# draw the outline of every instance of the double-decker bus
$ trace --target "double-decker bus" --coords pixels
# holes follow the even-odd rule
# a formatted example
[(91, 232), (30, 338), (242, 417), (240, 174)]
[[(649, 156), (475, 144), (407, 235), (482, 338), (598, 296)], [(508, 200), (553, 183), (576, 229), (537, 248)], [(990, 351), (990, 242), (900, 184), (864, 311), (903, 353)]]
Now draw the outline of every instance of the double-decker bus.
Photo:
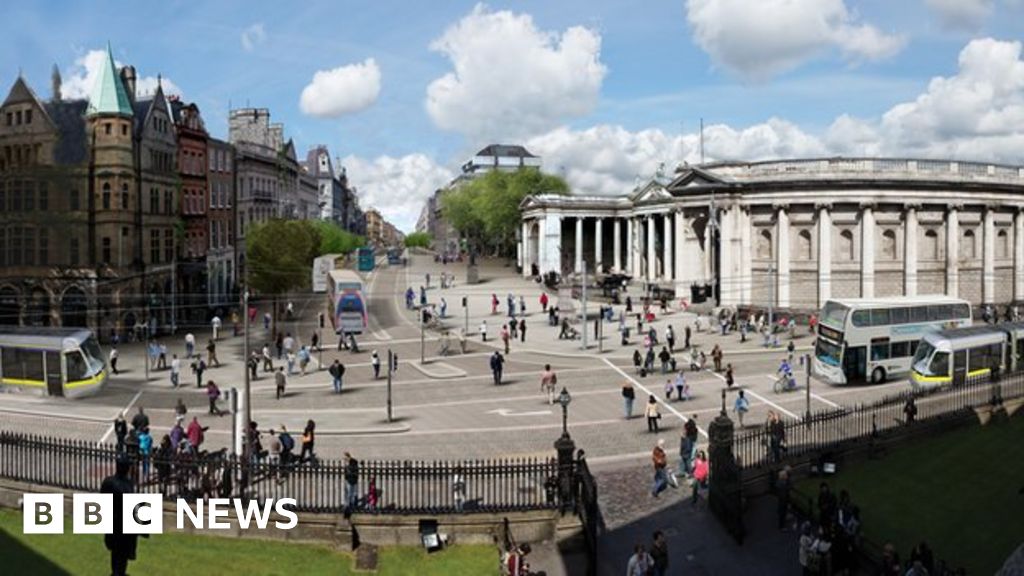
[(78, 328), (47, 328), (2, 326), (0, 330), (0, 388), (43, 395), (73, 397), (93, 392), (99, 389), (106, 383), (107, 377), (103, 355), (96, 338), (90, 330)]
[(336, 334), (362, 334), (368, 324), (367, 306), (363, 294), (363, 281), (357, 272), (345, 269), (336, 269), (328, 273), (327, 305), (329, 317)]
[(816, 349), (812, 363), (814, 377), (832, 384), (842, 384), (868, 381), (875, 384), (909, 373), (912, 361), (922, 336), (933, 331), (969, 326), (971, 322), (971, 309), (968, 301), (939, 295), (864, 299), (832, 299), (827, 301), (819, 317)]

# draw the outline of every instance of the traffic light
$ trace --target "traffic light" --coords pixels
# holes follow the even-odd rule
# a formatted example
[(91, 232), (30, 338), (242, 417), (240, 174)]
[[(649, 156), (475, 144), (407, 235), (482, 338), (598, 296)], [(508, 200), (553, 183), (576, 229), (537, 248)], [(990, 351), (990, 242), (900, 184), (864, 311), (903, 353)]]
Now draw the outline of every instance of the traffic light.
[(468, 303), (468, 299), (467, 296), (463, 296), (462, 299), (462, 305), (464, 308), (467, 307)]

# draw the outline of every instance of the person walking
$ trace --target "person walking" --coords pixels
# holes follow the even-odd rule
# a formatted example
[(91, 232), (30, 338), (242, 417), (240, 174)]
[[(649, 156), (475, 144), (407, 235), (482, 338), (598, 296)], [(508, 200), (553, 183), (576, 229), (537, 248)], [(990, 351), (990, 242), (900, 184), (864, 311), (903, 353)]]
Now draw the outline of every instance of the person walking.
[(506, 356), (510, 353), (510, 333), (508, 327), (503, 324), (500, 333), (500, 338), (503, 343)]
[(548, 312), (548, 305), (549, 301), (546, 292), (542, 292), (542, 293), (539, 299), (543, 312), (546, 313)]
[(116, 416), (113, 424), (113, 428), (116, 438), (116, 450), (121, 453), (124, 450), (125, 442), (128, 432), (127, 422), (125, 420), (123, 411)]
[(663, 346), (658, 356), (661, 366), (661, 374), (667, 374), (669, 371), (669, 363), (671, 359), (671, 355), (668, 350), (668, 348)]
[(522, 343), (525, 343), (526, 337), (526, 329), (527, 331), (525, 316), (520, 319), (519, 324), (519, 329), (520, 339)]
[(379, 379), (380, 375), (381, 361), (379, 355), (375, 349), (371, 354), (371, 365), (373, 372), (375, 380)]
[(667, 463), (667, 455), (664, 449), (665, 439), (658, 439), (657, 443), (652, 452), (652, 460), (654, 472), (653, 483), (651, 493), (653, 497), (658, 497), (662, 491), (666, 489), (668, 482), (666, 473)]
[(174, 410), (175, 414), (175, 421), (179, 424), (183, 424), (188, 411), (188, 410), (182, 399), (179, 397), (176, 402)]
[(308, 346), (302, 346), (299, 350), (298, 355), (298, 359), (300, 370), (300, 376), (305, 376), (309, 364), (311, 360), (311, 357)]
[(119, 373), (117, 365), (118, 359), (119, 354), (116, 346), (112, 346), (109, 355), (109, 360), (112, 371), (114, 375), (118, 375)]
[(488, 329), (487, 325), (486, 320), (483, 320), (479, 327), (479, 331), (481, 338), (482, 343), (487, 341), (487, 329)]
[(659, 431), (659, 421), (661, 417), (658, 408), (656, 397), (652, 394), (650, 394), (645, 410), (645, 413), (647, 420), (648, 431), (656, 433)]
[(688, 400), (690, 399), (689, 388), (686, 382), (684, 370), (679, 370), (677, 373), (673, 383), (677, 394), (677, 401)]
[(643, 361), (643, 358), (639, 350), (635, 350), (633, 356), (633, 361), (635, 372), (636, 374), (640, 374)]
[(627, 380), (623, 384), (621, 393), (624, 401), (624, 415), (626, 420), (631, 419), (633, 406), (635, 399), (635, 391), (631, 382)]
[(285, 351), (285, 358), (287, 369), (287, 373), (290, 377), (290, 375), (294, 374), (294, 370), (297, 358), (295, 354), (290, 351)]
[(727, 388), (731, 389), (735, 384), (733, 368), (731, 364), (727, 364), (725, 374), (725, 380)]
[(691, 344), (691, 328), (689, 324), (684, 327), (684, 349), (689, 349)]
[(208, 380), (206, 388), (206, 391), (209, 403), (209, 409), (208, 414), (213, 415), (222, 416), (223, 412), (217, 407), (217, 401), (221, 395), (219, 388), (213, 380)]
[(702, 450), (697, 452), (693, 467), (693, 477), (691, 505), (696, 507), (700, 491), (706, 489), (708, 485), (709, 469), (706, 453)]
[(550, 364), (545, 364), (544, 370), (541, 375), (540, 387), (542, 393), (546, 392), (547, 394), (549, 405), (553, 405), (554, 401), (554, 393), (557, 382), (557, 376), (551, 368)]
[(744, 416), (749, 410), (749, 402), (745, 395), (743, 390), (740, 390), (734, 404), (734, 411), (736, 412), (740, 428), (744, 427)]
[(653, 535), (653, 542), (651, 547), (652, 567), (652, 576), (667, 576), (669, 563), (667, 544), (664, 534), (661, 530), (656, 530)]
[(653, 566), (653, 558), (647, 553), (643, 544), (636, 544), (634, 548), (634, 554), (628, 559), (626, 576), (650, 576)]
[(260, 359), (258, 353), (254, 350), (252, 350), (250, 356), (247, 361), (247, 367), (250, 373), (250, 379), (254, 381), (257, 380), (257, 372), (259, 367)]
[(286, 333), (285, 337), (282, 340), (282, 349), (284, 354), (289, 354), (294, 352), (295, 343), (295, 339), (290, 333)]
[(521, 317), (525, 317), (526, 313), (526, 309), (525, 306), (526, 306), (524, 297), (521, 294), (519, 297), (519, 313)]
[(316, 351), (320, 351), (320, 343), (319, 336), (318, 332), (314, 331), (311, 335), (311, 341), (310, 350)]
[(273, 359), (270, 350), (269, 344), (265, 343), (262, 349), (263, 369), (264, 372), (274, 372)]
[(714, 366), (715, 372), (721, 372), (722, 368), (723, 352), (720, 346), (717, 343), (713, 348), (711, 354)]
[(167, 369), (167, 348), (165, 344), (161, 343), (158, 346), (158, 369)]
[(782, 459), (782, 454), (785, 450), (785, 426), (777, 412), (770, 410), (768, 417), (767, 428), (769, 436), (769, 447), (773, 463), (780, 463)]
[(185, 335), (185, 343), (186, 353), (185, 357), (190, 358), (194, 355), (195, 347), (195, 336), (190, 332)]
[(195, 451), (198, 452), (204, 440), (204, 434), (209, 428), (201, 426), (196, 416), (194, 416), (186, 431), (186, 436), (190, 444)]
[(206, 348), (208, 353), (208, 358), (207, 363), (210, 367), (215, 365), (219, 367), (220, 363), (216, 353), (216, 346), (215, 342), (212, 338), (208, 343)]
[(346, 451), (344, 454), (344, 476), (345, 486), (344, 491), (345, 503), (344, 518), (349, 518), (356, 508), (358, 503), (358, 485), (360, 472), (359, 461)]
[(301, 464), (308, 461), (316, 467), (317, 459), (314, 451), (315, 439), (315, 421), (310, 418), (307, 422), (303, 432), (301, 450), (298, 463)]
[(669, 349), (669, 351), (674, 353), (675, 339), (675, 333), (671, 325), (668, 325), (666, 329), (665, 335), (665, 339)]
[(508, 322), (508, 327), (510, 336), (513, 341), (518, 338), (518, 320), (513, 319)]
[(212, 340), (219, 340), (219, 334), (222, 323), (221, 319), (218, 315), (214, 315), (211, 320)]
[(197, 378), (197, 389), (202, 387), (203, 374), (207, 366), (207, 365), (202, 358), (198, 358), (194, 365), (194, 372)]
[(912, 396), (907, 399), (903, 411), (905, 418), (905, 424), (910, 425), (914, 423), (918, 411), (914, 397)]
[(655, 354), (652, 346), (648, 346), (644, 361), (644, 368), (647, 373), (652, 373), (654, 368), (655, 358)]
[(693, 461), (695, 457), (699, 431), (696, 422), (697, 418), (697, 414), (692, 414), (690, 418), (684, 423), (684, 435), (681, 441), (681, 461), (680, 466), (681, 470), (681, 474), (688, 476), (691, 474)]
[(277, 372), (275, 373), (275, 377), (276, 399), (280, 400), (284, 396), (287, 383), (287, 377), (284, 371), (284, 367), (279, 367)]
[(498, 313), (498, 309), (499, 301), (496, 294), (492, 293), (491, 301), (491, 305), (492, 309), (491, 314), (494, 315)]
[(504, 359), (500, 353), (496, 349), (490, 359), (490, 366), (494, 380), (495, 385), (499, 385), (501, 384)]
[(336, 358), (328, 370), (330, 377), (331, 375), (334, 393), (339, 394), (341, 393), (343, 384), (343, 377), (345, 370), (344, 365)]
[(176, 388), (179, 386), (180, 380), (180, 368), (181, 363), (176, 354), (173, 357), (171, 364), (171, 368), (170, 379), (173, 387)]

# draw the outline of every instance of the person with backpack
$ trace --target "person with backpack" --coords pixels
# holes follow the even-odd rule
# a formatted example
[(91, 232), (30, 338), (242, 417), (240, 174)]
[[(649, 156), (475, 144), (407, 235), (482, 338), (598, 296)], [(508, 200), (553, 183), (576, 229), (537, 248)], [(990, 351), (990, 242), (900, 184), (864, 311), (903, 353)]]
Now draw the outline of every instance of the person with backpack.
[(540, 387), (542, 392), (546, 392), (547, 394), (549, 405), (553, 405), (554, 401), (554, 394), (557, 383), (557, 376), (551, 368), (550, 364), (546, 364), (541, 375)]
[(280, 431), (278, 434), (278, 438), (281, 443), (281, 456), (280, 456), (282, 468), (287, 468), (291, 463), (293, 456), (293, 452), (295, 447), (295, 443), (294, 439), (286, 429), (285, 425), (280, 425)]
[(299, 464), (308, 461), (315, 466), (317, 462), (316, 456), (314, 452), (315, 436), (315, 420), (309, 419), (306, 425), (303, 433), (301, 451), (299, 459)]
[(221, 395), (219, 388), (213, 380), (209, 380), (206, 387), (209, 404), (209, 414), (212, 415), (222, 416), (223, 412), (217, 407), (217, 402)]
[(744, 426), (743, 422), (744, 416), (749, 410), (749, 401), (746, 397), (744, 391), (740, 390), (734, 404), (734, 411), (736, 412), (740, 428)]
[(345, 366), (337, 359), (335, 359), (332, 365), (329, 367), (328, 372), (332, 379), (334, 393), (339, 394), (341, 393), (343, 384), (343, 378), (345, 371)]

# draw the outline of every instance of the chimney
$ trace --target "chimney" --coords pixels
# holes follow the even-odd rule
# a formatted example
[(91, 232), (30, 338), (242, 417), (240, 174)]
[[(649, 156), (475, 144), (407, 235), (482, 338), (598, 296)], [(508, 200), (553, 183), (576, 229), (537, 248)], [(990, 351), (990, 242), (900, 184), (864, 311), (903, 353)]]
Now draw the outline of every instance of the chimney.
[(120, 76), (128, 96), (131, 102), (134, 103), (136, 99), (136, 72), (134, 66), (126, 65), (120, 70)]
[(62, 95), (61, 91), (62, 87), (62, 79), (58, 68), (56, 64), (54, 64), (52, 69), (51, 80), (52, 99), (54, 102), (58, 102), (62, 99)]

